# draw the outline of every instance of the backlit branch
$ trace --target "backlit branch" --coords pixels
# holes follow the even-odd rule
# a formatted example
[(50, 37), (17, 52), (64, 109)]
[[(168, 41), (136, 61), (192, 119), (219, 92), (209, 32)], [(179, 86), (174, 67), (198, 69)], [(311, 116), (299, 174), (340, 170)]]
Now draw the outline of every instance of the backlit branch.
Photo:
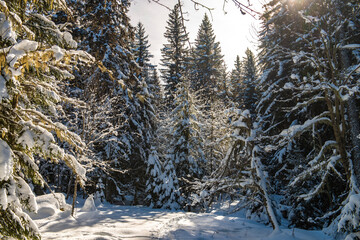
[[(239, 0), (232, 0), (234, 4), (238, 7), (240, 11), (243, 15), (248, 14), (252, 16), (253, 17), (255, 17), (257, 15), (261, 15), (260, 13), (251, 8), (250, 0), (246, 1), (248, 2), (248, 5), (242, 4), (244, 3), (239, 2)], [(225, 3), (228, 0), (224, 0), (224, 5)]]
[[(181, 2), (181, 0), (178, 0), (178, 3), (180, 10), (182, 21), (184, 31), (186, 35), (188, 35), (187, 32), (185, 25), (185, 21), (183, 12)], [(192, 52), (192, 47), (189, 39), (188, 37), (188, 41), (187, 39), (189, 46), (189, 48)]]
[(211, 14), (211, 10), (214, 10), (214, 8), (211, 8), (203, 4), (198, 2), (199, 1), (193, 0), (189, 0), (194, 3), (194, 5), (195, 11), (196, 9), (197, 11), (199, 6), (206, 9), (210, 11)]
[[(238, 7), (240, 11), (243, 15), (248, 14), (255, 18), (256, 15), (261, 15), (260, 13), (251, 8), (250, 0), (247, 0), (247, 5), (239, 1), (241, 0), (232, 0), (233, 3)], [(214, 10), (214, 8), (210, 8), (210, 7), (202, 3), (197, 0), (187, 0), (189, 1), (195, 4), (194, 5), (195, 10), (199, 10), (199, 7), (206, 9), (211, 13), (212, 10)], [(171, 10), (172, 9), (161, 2), (163, 1), (159, 0), (148, 0), (149, 2), (153, 2), (158, 4), (168, 9), (169, 10)], [(224, 9), (229, 0), (224, 0), (224, 4), (223, 9)], [(242, 0), (244, 1), (246, 0)]]
[(148, 0), (149, 2), (153, 2), (160, 5), (161, 6), (167, 8), (169, 10), (171, 10), (171, 8), (167, 6), (162, 3), (161, 4), (161, 0)]

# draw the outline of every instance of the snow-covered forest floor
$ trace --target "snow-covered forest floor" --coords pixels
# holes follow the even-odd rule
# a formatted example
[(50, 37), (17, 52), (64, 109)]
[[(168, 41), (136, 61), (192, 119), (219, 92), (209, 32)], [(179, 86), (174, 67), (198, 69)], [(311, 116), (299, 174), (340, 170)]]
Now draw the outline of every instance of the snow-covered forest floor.
[[(77, 201), (75, 217), (71, 217), (71, 206), (68, 204), (58, 204), (52, 195), (45, 195), (37, 198), (38, 204), (38, 214), (32, 214), (42, 234), (43, 239), (95, 239), (99, 240), (112, 239), (234, 239), (259, 240), (264, 239), (285, 240), (289, 239), (306, 240), (328, 240), (332, 239), (320, 231), (308, 231), (297, 229), (283, 229), (278, 233), (273, 233), (271, 227), (245, 218), (241, 212), (228, 214), (227, 209), (215, 210), (210, 213), (194, 213), (179, 211), (172, 211), (155, 209), (139, 206), (118, 206), (105, 203), (101, 204), (95, 204), (87, 199), (87, 201), (80, 199)], [(57, 194), (59, 201), (63, 202), (63, 195)], [(63, 211), (58, 208), (62, 207)]]

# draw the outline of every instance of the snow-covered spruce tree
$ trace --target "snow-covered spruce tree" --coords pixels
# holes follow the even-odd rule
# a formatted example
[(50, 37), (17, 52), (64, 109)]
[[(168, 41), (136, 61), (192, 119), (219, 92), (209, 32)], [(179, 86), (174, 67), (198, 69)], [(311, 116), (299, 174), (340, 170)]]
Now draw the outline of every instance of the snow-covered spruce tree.
[(160, 71), (162, 75), (162, 78), (166, 84), (165, 87), (165, 99), (169, 108), (172, 109), (172, 104), (174, 103), (175, 93), (177, 90), (177, 86), (184, 75), (188, 66), (188, 49), (186, 45), (188, 41), (188, 35), (185, 30), (185, 25), (184, 27), (180, 6), (176, 4), (170, 14), (167, 22), (166, 31), (163, 36), (167, 39), (167, 42), (161, 50), (162, 54), (162, 60), (161, 58), (163, 68)]
[(257, 72), (255, 56), (250, 49), (246, 49), (245, 56), (242, 61), (238, 55), (234, 64), (234, 68), (231, 73), (230, 80), (231, 78), (232, 94), (232, 98), (234, 102), (239, 108), (248, 109), (254, 116), (257, 97), (255, 88), (256, 86)]
[(155, 112), (157, 112), (160, 110), (162, 103), (163, 93), (161, 87), (160, 79), (158, 75), (158, 71), (156, 67), (157, 66), (153, 66), (151, 70), (151, 71), (148, 82), (149, 91), (150, 91), (152, 98), (153, 107), (155, 108)]
[(147, 160), (147, 173), (148, 177), (146, 185), (146, 191), (148, 195), (146, 196), (146, 200), (147, 204), (151, 207), (158, 208), (163, 207), (163, 203), (161, 203), (160, 198), (162, 193), (163, 193), (162, 189), (164, 181), (163, 177), (165, 177), (163, 174), (164, 172), (162, 164), (158, 153), (156, 149), (156, 147), (152, 147), (151, 152)]
[(189, 204), (189, 197), (192, 191), (192, 185), (203, 176), (206, 162), (203, 151), (203, 141), (201, 137), (199, 124), (197, 120), (198, 111), (195, 102), (183, 77), (177, 87), (176, 97), (174, 105), (175, 107), (171, 114), (172, 138), (168, 148), (168, 163), (164, 166), (168, 167), (173, 164), (179, 184), (181, 195), (185, 201), (180, 203), (182, 207), (184, 207)]
[[(348, 232), (359, 232), (358, 225), (348, 224), (358, 218), (354, 216), (349, 220), (348, 211), (342, 211), (344, 205), (346, 209), (353, 204), (359, 193), (356, 173), (359, 171), (354, 164), (357, 159), (355, 154), (351, 154), (354, 146), (351, 140), (351, 125), (354, 124), (350, 120), (352, 110), (349, 106), (348, 101), (350, 97), (358, 96), (359, 74), (355, 72), (359, 67), (359, 58), (349, 52), (346, 64), (343, 49), (352, 48), (359, 45), (359, 5), (348, 1), (317, 1), (310, 4), (306, 11), (300, 13), (311, 30), (310, 34), (305, 36), (300, 34), (301, 39), (310, 49), (298, 54), (299, 61), (307, 61), (311, 63), (316, 71), (313, 76), (321, 87), (321, 91), (315, 101), (326, 106), (326, 111), (308, 120), (297, 128), (291, 129), (290, 133), (298, 135), (305, 133), (307, 125), (312, 124), (322, 138), (319, 149), (314, 155), (310, 155), (309, 167), (297, 178), (290, 184), (295, 186), (308, 178), (309, 174), (313, 176), (315, 172), (319, 172), (320, 180), (306, 192), (301, 194), (299, 198), (310, 201), (320, 196), (329, 202), (331, 207), (326, 206), (326, 216), (314, 219), (327, 224), (334, 219), (342, 210), (340, 224), (336, 230)], [(328, 126), (331, 133), (331, 138), (317, 130), (315, 124), (323, 118)], [(347, 187), (339, 190), (339, 183), (333, 186), (334, 176)], [(305, 101), (293, 110), (303, 109), (304, 104), (310, 104)], [(356, 116), (354, 120), (358, 122), (360, 116)], [(322, 196), (324, 191), (328, 196)], [(358, 207), (353, 210), (358, 212)], [(337, 223), (338, 219), (333, 222)]]
[[(140, 100), (144, 105), (142, 110), (143, 112), (143, 122), (148, 125), (143, 130), (143, 134), (146, 134), (148, 142), (145, 147), (152, 149), (146, 149), (147, 165), (146, 174), (147, 172), (146, 181), (146, 195), (151, 191), (154, 194), (159, 194), (159, 189), (160, 173), (162, 173), (161, 163), (157, 155), (155, 140), (157, 140), (155, 136), (156, 127), (155, 123), (156, 119), (156, 114), (154, 104), (159, 104), (160, 98), (160, 83), (156, 71), (157, 71), (154, 65), (150, 64), (150, 58), (154, 57), (150, 53), (149, 49), (150, 45), (144, 27), (141, 23), (138, 23), (135, 34), (134, 55), (137, 63), (141, 68), (141, 73), (137, 76), (142, 83), (142, 90), (138, 96)], [(147, 195), (146, 200), (150, 200), (150, 206), (159, 207), (154, 201), (158, 199), (158, 195), (151, 198), (148, 197), (152, 195)]]
[(242, 62), (240, 59), (239, 55), (238, 54), (234, 63), (234, 67), (230, 75), (230, 82), (229, 86), (231, 94), (231, 99), (238, 107), (242, 101), (242, 76), (243, 78), (242, 71), (243, 71)]
[(194, 49), (192, 53), (191, 81), (191, 88), (200, 94), (201, 100), (202, 98), (209, 107), (214, 100), (212, 97), (217, 94), (217, 89), (219, 85), (218, 81), (221, 74), (221, 70), (223, 63), (223, 54), (222, 56), (219, 42), (216, 42), (214, 31), (211, 23), (206, 13), (199, 28), (196, 40)]
[(243, 67), (242, 92), (242, 97), (243, 107), (241, 108), (248, 109), (253, 116), (255, 112), (255, 108), (257, 100), (256, 85), (257, 74), (256, 61), (255, 57), (253, 53), (249, 48), (245, 52), (245, 56), (243, 60)]
[(119, 184), (113, 176), (114, 172), (118, 171), (116, 167), (112, 165), (113, 162), (112, 155), (123, 155), (122, 145), (117, 141), (117, 130), (120, 126), (112, 122), (113, 116), (112, 114), (113, 110), (110, 97), (98, 99), (94, 96), (96, 93), (89, 97), (89, 101), (87, 103), (89, 107), (85, 117), (86, 124), (85, 129), (86, 141), (90, 149), (90, 151), (87, 157), (91, 160), (87, 170), (89, 179), (91, 179), (91, 184), (88, 184), (88, 192), (92, 193), (98, 191), (97, 187), (100, 183), (104, 185), (103, 188), (104, 198), (101, 200), (108, 200), (109, 190), (109, 184), (116, 189), (118, 194), (121, 193)]
[[(239, 197), (238, 184), (234, 183), (236, 178), (231, 178), (230, 174), (222, 177), (214, 177), (215, 173), (218, 172), (219, 167), (222, 163), (224, 158), (226, 158), (228, 149), (232, 143), (232, 140), (229, 136), (229, 129), (231, 129), (230, 121), (234, 120), (234, 116), (232, 108), (224, 108), (224, 103), (220, 101), (213, 104), (213, 108), (211, 112), (207, 112), (207, 115), (203, 114), (199, 114), (199, 119), (203, 128), (202, 133), (203, 136), (208, 136), (207, 138), (203, 140), (204, 144), (204, 152), (207, 163), (205, 169), (205, 174), (203, 178), (198, 180), (193, 186), (193, 190), (190, 199), (192, 202), (192, 208), (197, 211), (206, 211), (211, 207), (213, 203), (218, 203)], [(209, 137), (209, 133), (213, 133), (213, 137)]]
[(136, 63), (141, 67), (141, 72), (138, 76), (139, 80), (142, 81), (142, 95), (145, 96), (148, 102), (145, 106), (149, 107), (148, 111), (150, 116), (154, 116), (154, 112), (153, 103), (158, 104), (160, 100), (160, 82), (159, 78), (157, 74), (156, 66), (155, 66), (150, 63), (150, 59), (154, 56), (149, 52), (150, 45), (148, 39), (148, 35), (146, 35), (145, 29), (142, 23), (139, 22), (136, 28), (134, 47), (133, 45), (134, 50), (133, 50)]
[(224, 61), (220, 69), (220, 76), (218, 82), (218, 87), (217, 92), (218, 97), (223, 104), (225, 104), (225, 106), (229, 106), (233, 104), (232, 103), (230, 88), (231, 87), (230, 76), (229, 72), (227, 70), (227, 66)]
[(202, 105), (203, 118), (201, 122), (205, 124), (202, 130), (205, 142), (204, 150), (206, 158), (209, 162), (210, 165), (208, 169), (211, 172), (216, 164), (216, 160), (219, 155), (216, 146), (216, 140), (218, 136), (215, 131), (219, 129), (217, 123), (221, 123), (221, 115), (217, 114), (219, 109), (218, 107), (225, 103), (225, 95), (221, 94), (226, 78), (224, 78), (224, 64), (219, 43), (216, 39), (212, 25), (206, 13), (198, 30), (197, 37), (195, 41), (195, 46), (192, 52), (192, 57), (190, 78), (191, 80), (190, 86), (196, 94)]
[(146, 191), (147, 195), (145, 201), (148, 205), (156, 208), (175, 209), (180, 209), (183, 199), (180, 195), (179, 186), (179, 182), (177, 178), (174, 165), (171, 159), (167, 157), (167, 153), (169, 146), (168, 140), (172, 138), (171, 131), (171, 116), (163, 111), (164, 106), (161, 105), (161, 109), (158, 113), (157, 124), (151, 149), (151, 153), (149, 156), (147, 164), (147, 175), (148, 179), (146, 185)]
[(151, 102), (155, 105), (159, 104), (160, 98), (160, 83), (156, 68), (157, 67), (150, 63), (150, 59), (154, 56), (149, 52), (150, 45), (148, 39), (148, 35), (146, 35), (145, 29), (142, 23), (140, 21), (136, 27), (135, 36), (135, 40), (133, 48), (134, 56), (137, 63), (141, 68), (141, 73), (138, 77), (140, 80), (145, 81), (147, 88), (148, 93), (143, 93), (150, 96)]
[(183, 208), (185, 200), (181, 193), (180, 184), (179, 180), (177, 176), (176, 171), (172, 157), (166, 157), (164, 164), (164, 170), (160, 178), (163, 182), (160, 182), (160, 193), (158, 203), (161, 208), (175, 210)]
[(85, 178), (85, 170), (78, 162), (74, 156), (69, 154), (56, 144), (55, 137), (70, 144), (73, 150), (80, 152), (84, 149), (84, 145), (79, 136), (71, 132), (63, 125), (51, 119), (51, 114), (55, 114), (56, 104), (67, 99), (62, 96), (58, 88), (58, 82), (68, 78), (74, 78), (70, 72), (78, 59), (85, 61), (92, 61), (91, 57), (86, 52), (71, 50), (71, 48), (76, 48), (76, 43), (68, 32), (61, 32), (45, 14), (53, 8), (61, 8), (67, 11), (65, 1), (1, 1), (0, 6), (1, 46), (0, 107), (0, 124), (1, 128), (0, 151), (0, 235), (12, 237), (19, 239), (40, 239), (40, 234), (35, 224), (23, 210), (36, 211), (37, 209), (35, 198), (28, 183), (43, 184), (44, 181), (34, 160), (34, 155), (57, 162), (63, 160), (73, 172), (83, 186)]
[(133, 50), (135, 58), (136, 63), (137, 62), (140, 67), (145, 67), (143, 66), (149, 65), (150, 58), (154, 57), (150, 54), (149, 48), (150, 46), (148, 39), (148, 35), (146, 35), (145, 29), (142, 23), (140, 22), (136, 25), (135, 35), (134, 50)]
[[(285, 2), (275, 0), (264, 6), (266, 10), (262, 16), (263, 22), (263, 29), (261, 33), (261, 43), (260, 62), (262, 75), (259, 79), (258, 85), (261, 95), (256, 109), (258, 121), (264, 135), (263, 145), (268, 145), (266, 148), (267, 152), (265, 164), (269, 166), (270, 176), (269, 180), (275, 191), (278, 195), (286, 189), (290, 179), (296, 176), (299, 167), (306, 163), (301, 162), (306, 156), (302, 156), (300, 151), (287, 155), (287, 149), (275, 144), (279, 142), (280, 132), (304, 118), (305, 114), (294, 116), (288, 115), (288, 110), (297, 104), (297, 102), (301, 95), (301, 90), (295, 92), (293, 87), (296, 83), (301, 85), (301, 79), (294, 78), (301, 71), (301, 67), (293, 62), (293, 57), (290, 51), (283, 49), (301, 49), (301, 44), (296, 41), (298, 38), (294, 32), (302, 31), (302, 27), (299, 23), (303, 19), (296, 12), (297, 8), (289, 8)], [(311, 140), (304, 139), (303, 144), (311, 145)], [(299, 215), (298, 220), (302, 221), (305, 217)], [(288, 29), (289, 24), (294, 30)], [(296, 149), (296, 143), (291, 142)], [(307, 214), (305, 210), (303, 214)], [(300, 227), (307, 227), (303, 225)]]
[[(97, 182), (102, 177), (106, 187), (108, 182), (114, 183), (105, 177), (112, 173), (109, 159), (101, 159), (105, 145), (110, 146), (112, 142), (110, 141), (109, 132), (114, 129), (109, 113), (113, 113), (110, 100), (110, 93), (113, 89), (114, 83), (113, 69), (105, 68), (103, 58), (106, 60), (105, 55), (106, 49), (110, 49), (109, 38), (114, 36), (119, 30), (115, 31), (109, 24), (105, 27), (100, 23), (114, 21), (110, 16), (114, 6), (110, 4), (106, 12), (100, 2), (98, 9), (95, 1), (71, 1), (69, 5), (74, 14), (74, 21), (66, 24), (73, 33), (75, 38), (79, 43), (79, 48), (84, 50), (90, 53), (96, 57), (96, 62), (89, 68), (80, 68), (76, 75), (79, 79), (81, 84), (76, 86), (79, 93), (77, 97), (86, 102), (87, 106), (86, 110), (80, 113), (80, 118), (77, 118), (76, 126), (84, 125), (81, 129), (81, 134), (85, 139), (90, 151), (87, 155), (88, 159), (92, 159), (88, 165), (87, 174), (90, 181), (87, 182), (87, 189), (91, 194), (96, 188)], [(99, 141), (101, 137), (104, 137), (104, 141)], [(98, 10), (91, 11), (92, 7)], [(116, 53), (112, 56), (115, 60)], [(111, 30), (114, 34), (109, 34)], [(109, 50), (108, 55), (112, 54)], [(71, 114), (78, 111), (74, 110)], [(96, 23), (92, 23), (96, 20)]]
[[(57, 104), (56, 109), (52, 114), (52, 120), (60, 122), (71, 131), (79, 135), (84, 141), (83, 128), (84, 122), (82, 118), (86, 103), (81, 101), (84, 87), (82, 77), (79, 72), (80, 69), (90, 69), (89, 65), (84, 66), (80, 61), (72, 72), (74, 78), (63, 79), (58, 85), (58, 91), (62, 93), (62, 98), (69, 100), (62, 101)], [(71, 173), (71, 169), (63, 162), (55, 163), (43, 158), (37, 158), (34, 160), (39, 160), (39, 171), (44, 176), (44, 180), (53, 188), (58, 192), (68, 193), (67, 198), (72, 191), (75, 181), (75, 175)], [(69, 22), (76, 17), (71, 9), (71, 6), (68, 5), (68, 10), (64, 11), (64, 9), (53, 9), (48, 15), (56, 26), (60, 31), (72, 33), (72, 24)], [(57, 144), (65, 150), (71, 150), (71, 146), (67, 142), (63, 142), (59, 139), (55, 138)], [(48, 188), (40, 188), (39, 186), (35, 186), (34, 190), (36, 194), (41, 194)], [(78, 161), (84, 164), (83, 159), (88, 149), (84, 149), (86, 150), (79, 156)], [(94, 60), (91, 64), (95, 64)]]
[[(70, 80), (66, 82), (61, 86), (61, 90), (68, 96), (83, 104), (76, 105), (65, 102), (62, 103), (62, 112), (59, 113), (57, 118), (66, 126), (80, 135), (87, 143), (92, 142), (95, 138), (95, 132), (90, 129), (95, 129), (96, 122), (100, 117), (104, 117), (104, 123), (110, 119), (102, 113), (110, 112), (109, 107), (109, 99), (105, 96), (99, 100), (95, 91), (91, 91), (92, 85), (88, 84), (94, 82), (94, 78), (98, 77), (100, 67), (105, 74), (112, 73), (103, 66), (102, 62), (96, 59), (90, 67), (78, 65), (73, 73), (77, 81)], [(85, 1), (76, 0), (78, 1), (68, 1), (68, 7), (71, 11), (65, 11), (61, 10), (51, 12), (51, 17), (55, 24), (61, 29), (71, 32), (75, 40), (79, 42), (78, 47), (86, 51), (90, 51), (90, 49), (84, 47), (82, 43), (87, 36), (87, 32), (83, 28), (85, 21)], [(45, 174), (50, 185), (57, 184), (58, 181), (63, 182), (69, 182), (69, 184), (63, 184), (60, 191), (70, 193), (74, 183), (72, 174), (64, 174), (69, 171), (64, 165), (57, 166), (42, 159), (40, 162), (40, 172)], [(97, 156), (92, 147), (86, 148), (86, 152), (82, 156), (81, 162), (87, 167), (87, 175), (90, 180), (86, 185), (87, 191), (91, 193), (96, 189), (96, 182), (105, 173), (97, 171), (100, 169), (104, 170), (104, 163), (96, 162)], [(102, 125), (98, 130), (105, 128), (106, 124)], [(95, 102), (100, 101), (100, 104)], [(107, 105), (102, 107), (102, 104)]]
[(207, 161), (207, 175), (211, 175), (216, 169), (220, 162), (225, 156), (228, 148), (228, 142), (223, 139), (228, 131), (228, 124), (230, 116), (228, 109), (234, 106), (229, 90), (230, 85), (227, 71), (225, 62), (219, 70), (221, 74), (218, 79), (217, 95), (211, 104), (211, 108), (208, 112), (206, 103), (204, 107), (205, 110), (201, 116), (200, 121), (202, 125), (204, 139), (204, 150)]
[[(262, 37), (264, 72), (261, 83), (265, 90), (258, 106), (259, 111), (263, 117), (262, 125), (269, 138), (280, 144), (267, 147), (272, 150), (273, 164), (280, 166), (271, 174), (279, 179), (276, 183), (289, 183), (287, 202), (292, 204), (289, 218), (293, 224), (303, 227), (326, 226), (339, 216), (344, 203), (353, 204), (352, 200), (359, 193), (354, 172), (353, 158), (350, 139), (348, 115), (350, 109), (347, 106), (348, 97), (357, 93), (358, 75), (356, 75), (359, 59), (354, 55), (349, 54), (350, 63), (346, 65), (343, 60), (343, 49), (353, 48), (358, 43), (357, 12), (359, 6), (349, 1), (330, 1), (274, 2), (264, 17), (269, 17)], [(339, 230), (356, 231), (357, 227), (350, 225), (339, 224)], [(274, 64), (274, 59), (282, 57), (282, 64)], [(348, 219), (348, 212), (342, 211), (343, 219)], [(270, 109), (279, 115), (271, 114)], [(285, 118), (279, 119), (282, 114)], [(282, 35), (277, 32), (282, 30)]]
[[(86, 133), (90, 148), (95, 152), (97, 166), (104, 166), (93, 168), (94, 184), (96, 184), (97, 175), (107, 176), (104, 182), (107, 201), (124, 202), (124, 195), (128, 195), (126, 203), (135, 204), (145, 198), (144, 194), (146, 179), (146, 161), (149, 153), (152, 127), (151, 118), (152, 112), (145, 83), (140, 79), (141, 69), (135, 60), (132, 50), (135, 34), (134, 28), (130, 24), (127, 14), (130, 3), (129, 1), (109, 1), (91, 0), (89, 1), (77, 1), (74, 7), (79, 13), (79, 27), (73, 31), (78, 33), (81, 49), (85, 49), (96, 57), (98, 64), (87, 75), (86, 86), (84, 94), (89, 105), (90, 112), (85, 114), (87, 124)], [(95, 117), (102, 114), (101, 112), (106, 113), (107, 123)], [(101, 172), (96, 173), (97, 169)]]
[(228, 146), (226, 141), (222, 141), (223, 136), (228, 132), (228, 124), (229, 116), (227, 106), (233, 103), (228, 98), (222, 98), (215, 101), (211, 105), (211, 110), (207, 109), (206, 104), (203, 104), (203, 101), (197, 100), (198, 109), (202, 110), (198, 115), (198, 120), (201, 124), (201, 134), (203, 139), (204, 149), (203, 149), (207, 162), (204, 174), (208, 176), (216, 169), (218, 165), (220, 160), (225, 156)]
[[(87, 125), (85, 130), (87, 137), (88, 145), (94, 153), (94, 162), (88, 172), (93, 184), (89, 188), (89, 192), (95, 190), (97, 183), (101, 180), (105, 186), (105, 199), (110, 202), (122, 202), (122, 198), (120, 189), (125, 188), (119, 180), (120, 175), (123, 173), (119, 163), (119, 159), (126, 157), (128, 153), (127, 136), (123, 135), (120, 130), (123, 126), (122, 119), (125, 105), (120, 104), (118, 98), (122, 99), (122, 93), (117, 93), (120, 84), (122, 84), (125, 92), (129, 91), (128, 86), (124, 83), (123, 78), (129, 79), (129, 77), (133, 72), (133, 68), (129, 67), (131, 60), (131, 49), (129, 45), (131, 39), (133, 35), (126, 13), (127, 9), (126, 2), (123, 4), (116, 1), (108, 1), (108, 2), (92, 0), (93, 1), (77, 1), (74, 6), (77, 10), (80, 19), (79, 26), (75, 31), (79, 33), (80, 48), (92, 53), (98, 61), (99, 66), (94, 66), (91, 72), (87, 72), (85, 82), (85, 89), (84, 94), (85, 98), (88, 103), (88, 110), (85, 114)], [(125, 101), (131, 102), (127, 95)], [(129, 102), (129, 106), (133, 108), (133, 104)], [(106, 67), (110, 72), (104, 71)]]

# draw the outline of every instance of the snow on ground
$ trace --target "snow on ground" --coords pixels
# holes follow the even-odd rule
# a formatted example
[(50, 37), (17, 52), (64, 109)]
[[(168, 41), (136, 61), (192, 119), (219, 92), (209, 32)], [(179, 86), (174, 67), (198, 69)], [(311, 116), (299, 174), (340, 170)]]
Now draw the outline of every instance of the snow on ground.
[[(268, 240), (328, 240), (332, 239), (320, 231), (308, 231), (297, 229), (283, 229), (278, 233), (273, 233), (271, 227), (243, 218), (240, 213), (228, 215), (223, 211), (214, 211), (211, 213), (204, 213), (198, 214), (179, 211), (171, 211), (154, 209), (138, 206), (119, 206), (108, 204), (101, 204), (95, 207), (93, 199), (88, 199), (84, 204), (84, 200), (80, 200), (74, 218), (70, 214), (72, 208), (68, 205), (60, 207), (64, 204), (54, 204), (55, 200), (51, 195), (45, 195), (38, 198), (39, 211), (37, 215), (32, 214), (42, 234), (42, 239), (77, 239), (98, 240), (133, 239), (188, 239), (205, 240), (209, 239)], [(61, 202), (63, 198), (58, 196)], [(62, 212), (59, 208), (63, 208)]]

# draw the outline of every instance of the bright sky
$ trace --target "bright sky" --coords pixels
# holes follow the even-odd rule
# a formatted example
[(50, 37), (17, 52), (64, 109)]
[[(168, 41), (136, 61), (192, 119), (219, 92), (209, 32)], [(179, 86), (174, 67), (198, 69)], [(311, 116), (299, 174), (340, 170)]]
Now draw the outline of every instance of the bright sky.
[[(232, 69), (237, 55), (243, 57), (247, 47), (256, 52), (257, 48), (257, 30), (260, 25), (260, 21), (249, 15), (242, 15), (238, 8), (234, 4), (231, 0), (227, 0), (227, 3), (223, 9), (224, 0), (199, 0), (197, 1), (209, 7), (214, 8), (210, 15), (209, 11), (200, 7), (196, 10), (191, 0), (182, 0), (183, 4), (183, 11), (186, 12), (185, 16), (188, 20), (185, 24), (190, 37), (190, 41), (194, 42), (200, 25), (204, 15), (207, 12), (212, 21), (213, 28), (216, 36), (216, 40), (219, 41), (228, 69)], [(169, 10), (155, 3), (148, 0), (132, 0), (132, 4), (129, 13), (132, 25), (135, 26), (139, 21), (143, 23), (146, 31), (149, 36), (150, 50), (154, 56), (152, 63), (160, 66), (161, 53), (160, 50), (167, 41), (163, 36), (165, 32), (166, 22), (168, 20)], [(178, 0), (161, 0), (160, 2), (172, 9)], [(251, 0), (254, 9), (260, 12), (262, 9), (259, 0)], [(247, 0), (240, 0), (240, 2), (247, 3)]]

